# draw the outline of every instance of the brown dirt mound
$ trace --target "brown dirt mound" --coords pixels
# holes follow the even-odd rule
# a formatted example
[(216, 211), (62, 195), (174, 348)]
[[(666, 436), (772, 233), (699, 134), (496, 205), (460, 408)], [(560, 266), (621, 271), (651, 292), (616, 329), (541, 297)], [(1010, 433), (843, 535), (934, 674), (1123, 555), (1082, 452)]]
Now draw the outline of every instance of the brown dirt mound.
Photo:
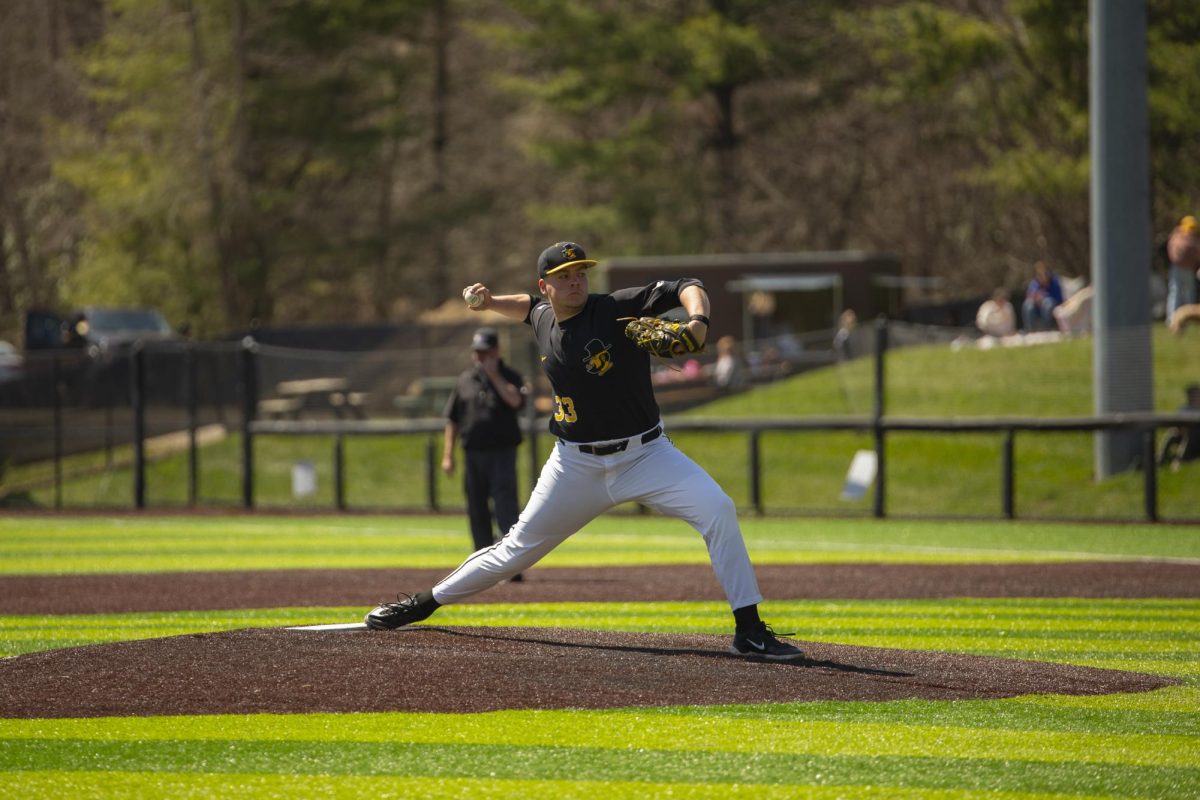
[[(302, 570), (0, 577), (0, 613), (21, 614), (114, 613), (119, 612), (356, 605), (368, 607), (403, 590), (411, 593), (429, 587), (447, 572), (439, 569)], [(1200, 597), (1200, 563), (1094, 561), (1026, 564), (866, 564), (759, 565), (755, 568), (763, 594), (770, 599), (993, 597)], [(535, 568), (527, 573), (525, 583), (500, 585), (472, 598), (471, 602), (656, 601), (719, 600), (724, 598), (708, 564), (598, 568)]]
[(479, 712), (507, 709), (600, 708), (817, 701), (1001, 698), (1034, 693), (1084, 695), (1151, 690), (1175, 683), (1169, 678), (1098, 669), (954, 654), (802, 643), (808, 660), (793, 665), (750, 661), (727, 654), (728, 637), (615, 633), (557, 629), (418, 626), (393, 632), (325, 632), (261, 629), (125, 642), (24, 655), (0, 661), (0, 717), (33, 718), (252, 713), (374, 712), (386, 711)]
[[(345, 633), (254, 630), (116, 643), (31, 654), (0, 660), (0, 717), (52, 717), (269, 712), (442, 711), (465, 712), (517, 708), (611, 707), (847, 700), (993, 698), (1032, 693), (1091, 694), (1148, 690), (1175, 683), (1169, 678), (1061, 665), (923, 652), (806, 643), (807, 661), (791, 665), (749, 662), (727, 655), (728, 637), (606, 633), (581, 630), (420, 627), (391, 633)], [(401, 591), (430, 587), (445, 571), (378, 569), (0, 577), (0, 613), (54, 614), (371, 604)], [(983, 565), (762, 565), (756, 569), (763, 592), (769, 599), (971, 597), (1200, 597), (1200, 565), (1159, 562), (1073, 562), (1065, 563)], [(473, 602), (721, 600), (722, 595), (707, 564), (694, 566), (533, 569), (524, 583), (498, 585)]]

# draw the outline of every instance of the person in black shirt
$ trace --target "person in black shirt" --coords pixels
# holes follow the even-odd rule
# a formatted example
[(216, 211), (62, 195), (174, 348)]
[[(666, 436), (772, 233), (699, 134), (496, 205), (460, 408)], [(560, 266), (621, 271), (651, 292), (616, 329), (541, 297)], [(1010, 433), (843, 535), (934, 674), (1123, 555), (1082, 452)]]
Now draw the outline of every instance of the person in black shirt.
[(455, 441), (461, 439), (465, 457), (463, 476), (469, 523), (475, 551), (494, 544), (493, 513), (502, 536), (519, 518), (516, 488), (516, 449), (522, 438), (516, 413), (524, 405), (526, 393), (522, 376), (503, 362), (499, 355), (497, 331), (491, 328), (482, 328), (475, 332), (472, 342), (472, 366), (464, 371), (447, 401), (443, 443), (442, 469), (448, 476), (455, 471)]
[(689, 317), (689, 330), (702, 345), (708, 333), (709, 299), (701, 281), (694, 279), (663, 281), (604, 294), (589, 294), (587, 270), (595, 264), (575, 242), (559, 242), (544, 250), (538, 261), (540, 299), (526, 294), (496, 296), (481, 282), (467, 287), (463, 294), (474, 311), (490, 310), (530, 325), (555, 396), (550, 431), (558, 440), (517, 523), (493, 546), (475, 553), (430, 590), (376, 607), (364, 617), (371, 629), (395, 629), (427, 618), (442, 604), (459, 602), (528, 568), (597, 516), (622, 503), (635, 502), (690, 523), (704, 538), (713, 568), (733, 612), (736, 630), (730, 650), (733, 654), (786, 662), (802, 658), (801, 650), (779, 639), (757, 613), (762, 599), (737, 519), (734, 503), (707, 473), (666, 438), (650, 379), (650, 356), (624, 335), (625, 318), (661, 314), (681, 307)]

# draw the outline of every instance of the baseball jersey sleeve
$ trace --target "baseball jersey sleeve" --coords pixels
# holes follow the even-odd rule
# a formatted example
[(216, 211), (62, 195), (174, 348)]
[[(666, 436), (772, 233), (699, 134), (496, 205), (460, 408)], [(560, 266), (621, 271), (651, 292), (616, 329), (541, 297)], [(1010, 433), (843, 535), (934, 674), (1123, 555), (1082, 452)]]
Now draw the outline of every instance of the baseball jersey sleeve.
[(641, 287), (617, 290), (610, 294), (615, 302), (619, 316), (657, 316), (680, 306), (679, 293), (688, 286), (694, 285), (704, 289), (703, 282), (694, 278), (685, 278), (671, 281), (660, 281)]

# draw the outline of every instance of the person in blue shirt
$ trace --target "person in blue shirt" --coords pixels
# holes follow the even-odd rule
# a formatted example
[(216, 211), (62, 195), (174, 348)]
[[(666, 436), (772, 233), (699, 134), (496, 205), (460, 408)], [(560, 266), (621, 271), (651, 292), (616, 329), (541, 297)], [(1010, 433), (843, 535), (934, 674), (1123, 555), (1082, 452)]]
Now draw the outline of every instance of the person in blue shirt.
[(1034, 264), (1034, 276), (1028, 286), (1022, 308), (1022, 317), (1026, 331), (1053, 330), (1057, 327), (1052, 311), (1063, 302), (1063, 291), (1058, 277), (1048, 268), (1044, 262), (1039, 260)]

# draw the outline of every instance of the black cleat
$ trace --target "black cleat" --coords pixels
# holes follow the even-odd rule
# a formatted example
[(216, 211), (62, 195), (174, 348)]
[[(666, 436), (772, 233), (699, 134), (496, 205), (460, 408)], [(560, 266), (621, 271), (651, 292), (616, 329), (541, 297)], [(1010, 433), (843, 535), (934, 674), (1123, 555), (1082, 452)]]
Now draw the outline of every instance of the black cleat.
[[(769, 625), (760, 622), (756, 627), (736, 632), (729, 653), (740, 656), (775, 661), (791, 661), (803, 658), (803, 652), (793, 645), (780, 641)], [(793, 634), (780, 634), (786, 636)]]
[(376, 630), (393, 630), (428, 618), (438, 607), (437, 602), (422, 603), (417, 598), (406, 594), (398, 595), (398, 601), (391, 603), (382, 603), (365, 616), (364, 621), (368, 628)]

